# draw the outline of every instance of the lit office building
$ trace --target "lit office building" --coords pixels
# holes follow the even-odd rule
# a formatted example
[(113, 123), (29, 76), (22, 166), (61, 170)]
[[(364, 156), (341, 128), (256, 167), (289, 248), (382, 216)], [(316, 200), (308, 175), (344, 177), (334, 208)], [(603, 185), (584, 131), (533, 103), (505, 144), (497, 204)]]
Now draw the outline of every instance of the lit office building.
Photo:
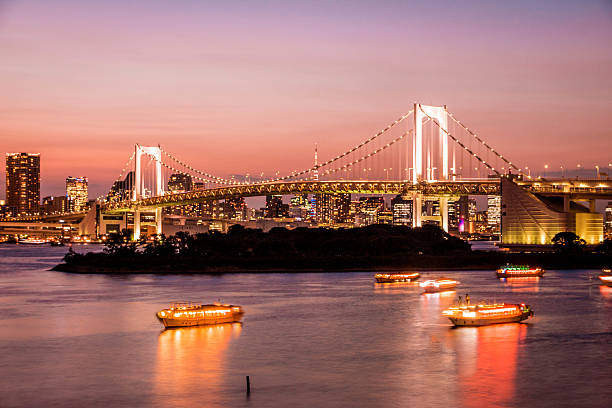
[(23, 215), (38, 214), (40, 207), (40, 154), (20, 153), (6, 153), (6, 203), (7, 207), (13, 207), (17, 215)]
[(608, 202), (608, 204), (605, 209), (604, 222), (604, 230), (606, 237), (611, 238), (612, 236), (612, 202)]
[(379, 221), (378, 212), (385, 210), (384, 202), (384, 198), (381, 196), (376, 196), (372, 197), (360, 197), (361, 206), (360, 213), (357, 215), (355, 223), (358, 226), (364, 226), (378, 223)]
[(66, 195), (68, 202), (68, 212), (78, 212), (85, 211), (88, 206), (88, 179), (85, 177), (68, 177), (66, 180)]
[(289, 216), (289, 205), (282, 202), (282, 195), (272, 195), (270, 196), (266, 196), (266, 206), (264, 211), (265, 215), (265, 218), (283, 218)]
[(409, 200), (404, 200), (401, 195), (398, 195), (391, 200), (392, 220), (393, 225), (401, 225), (412, 226), (413, 214), (413, 201), (408, 199)]
[(307, 194), (298, 194), (291, 198), (290, 203), (289, 212), (289, 216), (299, 221), (305, 220), (309, 217), (310, 209), (310, 204)]
[(179, 173), (175, 173), (170, 176), (168, 180), (168, 191), (172, 193), (179, 193), (191, 191), (193, 186), (192, 179), (191, 175)]
[(488, 196), (487, 222), (488, 226), (489, 226), (495, 230), (499, 230), (501, 221), (501, 196), (497, 195)]
[(47, 215), (60, 214), (64, 213), (68, 211), (68, 201), (66, 196), (49, 196), (43, 198), (40, 210), (41, 214)]
[(115, 181), (107, 197), (107, 200), (112, 202), (119, 201), (127, 200), (131, 199), (132, 191), (134, 184), (134, 172), (130, 171), (123, 180)]

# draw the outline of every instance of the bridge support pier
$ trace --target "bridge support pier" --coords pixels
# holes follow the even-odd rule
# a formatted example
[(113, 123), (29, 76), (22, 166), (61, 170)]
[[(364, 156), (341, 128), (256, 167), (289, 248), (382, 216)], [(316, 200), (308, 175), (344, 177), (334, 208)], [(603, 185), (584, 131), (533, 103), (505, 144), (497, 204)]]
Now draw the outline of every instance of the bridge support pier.
[(159, 207), (155, 209), (156, 234), (161, 236), (162, 232), (162, 220), (163, 222), (162, 213), (162, 208)]
[(133, 237), (134, 241), (139, 239), (141, 235), (140, 214), (140, 209), (139, 211), (138, 209), (134, 211), (134, 228)]
[(421, 221), (422, 213), (422, 195), (418, 193), (415, 193), (413, 197), (413, 211), (412, 224), (413, 228), (422, 226), (422, 219)]
[(444, 231), (447, 232), (449, 231), (448, 203), (449, 201), (448, 197), (440, 197), (439, 202), (441, 221), (441, 226)]

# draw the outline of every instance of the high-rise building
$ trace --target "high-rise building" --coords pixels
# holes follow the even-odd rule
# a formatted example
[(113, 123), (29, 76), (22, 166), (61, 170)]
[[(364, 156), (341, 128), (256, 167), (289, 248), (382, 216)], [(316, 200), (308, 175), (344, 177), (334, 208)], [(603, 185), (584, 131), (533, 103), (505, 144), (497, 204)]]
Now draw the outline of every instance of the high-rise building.
[(88, 203), (88, 181), (87, 177), (66, 177), (66, 195), (68, 202), (68, 212), (80, 212), (86, 210)]
[(499, 230), (501, 222), (501, 196), (497, 195), (488, 195), (487, 224), (495, 230)]
[(391, 208), (393, 216), (393, 225), (400, 225), (411, 226), (413, 221), (413, 201), (408, 199), (403, 199), (401, 195), (398, 195), (391, 200)]
[[(193, 190), (193, 184), (191, 175), (180, 173), (175, 173), (169, 176), (167, 185), (169, 193), (184, 193)], [(188, 204), (186, 205), (173, 206), (165, 209), (165, 213), (174, 215), (197, 216), (201, 213), (199, 204)]]
[(41, 214), (50, 215), (56, 214), (60, 214), (64, 213), (68, 211), (68, 200), (66, 196), (49, 196), (43, 198), (42, 203), (40, 210)]
[(271, 195), (266, 197), (265, 218), (283, 218), (289, 216), (289, 205), (282, 202), (282, 195)]
[(126, 176), (124, 180), (115, 181), (108, 194), (107, 199), (109, 201), (120, 201), (127, 200), (131, 199), (132, 190), (134, 185), (134, 171), (130, 171)]
[(310, 209), (310, 204), (307, 194), (298, 194), (292, 197), (290, 201), (289, 214), (291, 218), (295, 218), (297, 220), (305, 220), (309, 217)]
[(385, 209), (384, 201), (384, 197), (380, 196), (371, 196), (369, 197), (360, 197), (361, 204), (360, 213), (356, 216), (356, 220), (355, 224), (358, 226), (362, 226), (369, 225), (379, 223), (378, 212)]
[(168, 180), (168, 188), (169, 192), (174, 193), (178, 193), (187, 192), (192, 190), (193, 184), (191, 175), (180, 173), (175, 173), (170, 176)]
[(247, 215), (247, 207), (244, 197), (230, 197), (224, 200), (223, 206), (224, 218), (237, 221), (244, 221), (248, 220)]
[(608, 204), (605, 209), (604, 222), (604, 232), (607, 237), (612, 237), (612, 202), (608, 202)]
[(15, 209), (17, 215), (27, 215), (39, 213), (40, 205), (40, 154), (24, 153), (6, 153), (6, 205)]
[(351, 194), (339, 193), (337, 194), (320, 194), (316, 195), (316, 219), (319, 224), (325, 224), (354, 223), (350, 216)]

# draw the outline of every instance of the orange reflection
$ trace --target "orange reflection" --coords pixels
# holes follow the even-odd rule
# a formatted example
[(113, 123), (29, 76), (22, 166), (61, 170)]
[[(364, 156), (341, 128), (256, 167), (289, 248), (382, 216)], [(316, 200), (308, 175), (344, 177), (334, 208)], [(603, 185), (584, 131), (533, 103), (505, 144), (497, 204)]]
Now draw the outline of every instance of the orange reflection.
[(540, 277), (514, 277), (512, 278), (500, 278), (500, 280), (514, 292), (539, 292), (539, 287)]
[(407, 288), (418, 288), (419, 286), (419, 282), (414, 281), (416, 282), (403, 282), (381, 283), (375, 283), (374, 286), (376, 291), (390, 291), (394, 289)]
[(156, 373), (155, 379), (157, 395), (162, 399), (157, 405), (190, 406), (196, 397), (200, 400), (206, 398), (207, 406), (215, 406), (215, 395), (219, 393), (222, 383), (222, 376), (225, 354), (231, 340), (236, 338), (240, 335), (241, 323), (222, 324), (187, 328), (168, 329), (162, 332), (158, 338)]
[(465, 354), (466, 360), (458, 359), (466, 367), (460, 367), (459, 375), (460, 392), (464, 407), (505, 406), (511, 406), (514, 399), (519, 343), (526, 334), (527, 325), (514, 323), (479, 327), (464, 327), (455, 329), (455, 335), (467, 338), (471, 342), (465, 346), (474, 350)]
[(612, 287), (609, 287), (605, 285), (601, 285), (599, 286), (600, 292), (604, 297), (608, 299), (612, 298)]

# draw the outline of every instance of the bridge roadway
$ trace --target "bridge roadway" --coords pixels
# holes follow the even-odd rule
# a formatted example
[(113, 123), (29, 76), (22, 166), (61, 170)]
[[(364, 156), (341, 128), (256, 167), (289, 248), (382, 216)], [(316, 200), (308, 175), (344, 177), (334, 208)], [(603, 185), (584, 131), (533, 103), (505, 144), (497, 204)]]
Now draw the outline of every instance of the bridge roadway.
[(404, 181), (348, 181), (344, 180), (330, 181), (314, 181), (280, 182), (231, 186), (179, 193), (165, 194), (161, 196), (150, 197), (135, 201), (125, 201), (105, 204), (102, 209), (105, 213), (122, 212), (129, 212), (138, 209), (142, 210), (216, 200), (220, 200), (232, 197), (247, 197), (273, 195), (306, 194), (336, 194), (343, 193), (371, 195), (393, 194), (410, 195), (417, 192), (424, 197), (436, 197), (468, 195), (495, 195), (500, 193), (500, 184), (499, 179), (483, 179), (481, 180), (426, 182), (414, 184)]

